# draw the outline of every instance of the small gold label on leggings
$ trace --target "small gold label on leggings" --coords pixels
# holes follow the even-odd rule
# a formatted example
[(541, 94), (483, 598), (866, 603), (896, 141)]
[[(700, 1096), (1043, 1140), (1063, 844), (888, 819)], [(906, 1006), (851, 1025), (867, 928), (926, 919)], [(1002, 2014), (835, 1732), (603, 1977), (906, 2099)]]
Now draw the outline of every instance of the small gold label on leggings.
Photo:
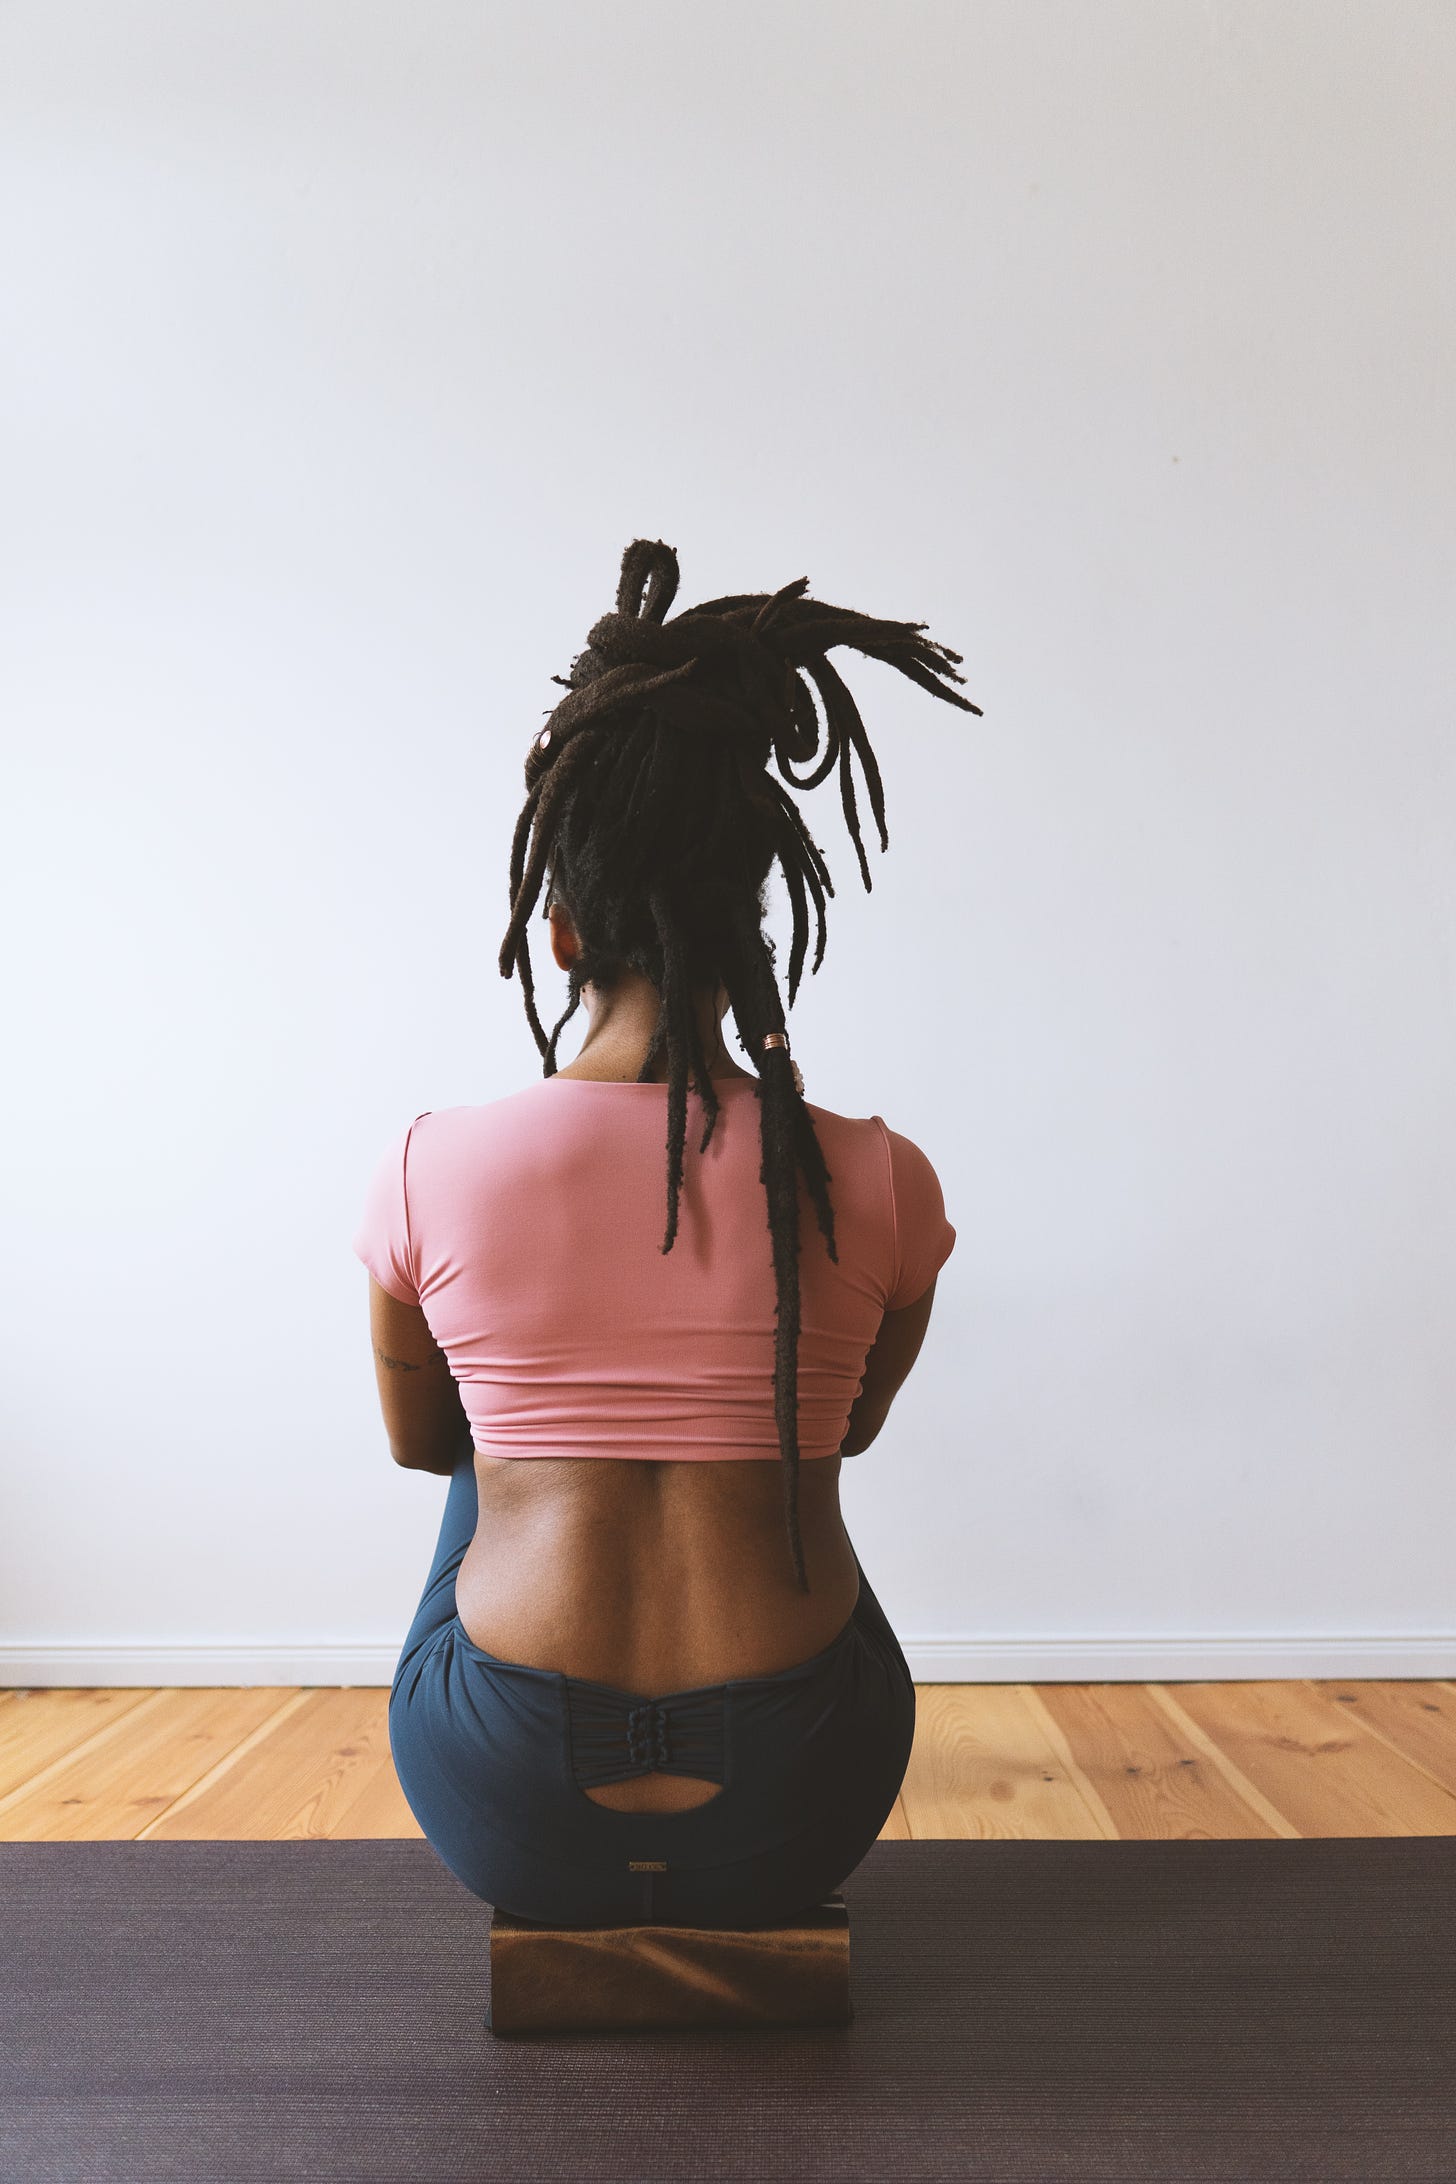
[(637, 1872), (662, 1872), (667, 1870), (667, 1861), (628, 1861), (628, 1871)]

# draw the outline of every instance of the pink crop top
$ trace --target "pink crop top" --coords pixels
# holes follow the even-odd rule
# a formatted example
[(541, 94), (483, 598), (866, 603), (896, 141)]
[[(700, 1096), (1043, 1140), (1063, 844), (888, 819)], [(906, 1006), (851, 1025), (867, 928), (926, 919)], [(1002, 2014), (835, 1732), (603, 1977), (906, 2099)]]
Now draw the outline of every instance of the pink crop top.
[[(775, 1288), (763, 1182), (756, 1079), (717, 1080), (721, 1109), (707, 1153), (701, 1153), (702, 1102), (690, 1091), (677, 1236), (666, 1254), (666, 1085), (552, 1077), (487, 1104), (424, 1112), (392, 1143), (373, 1176), (353, 1251), (393, 1297), (420, 1306), (459, 1386), (477, 1451), (487, 1456), (778, 1460), (773, 1394)], [(924, 1152), (877, 1117), (850, 1118), (809, 1103), (829, 1173), (839, 1263), (831, 1263), (806, 1187), (800, 1179), (800, 1452), (806, 1460), (837, 1453), (883, 1313), (922, 1296), (955, 1244), (936, 1173)]]

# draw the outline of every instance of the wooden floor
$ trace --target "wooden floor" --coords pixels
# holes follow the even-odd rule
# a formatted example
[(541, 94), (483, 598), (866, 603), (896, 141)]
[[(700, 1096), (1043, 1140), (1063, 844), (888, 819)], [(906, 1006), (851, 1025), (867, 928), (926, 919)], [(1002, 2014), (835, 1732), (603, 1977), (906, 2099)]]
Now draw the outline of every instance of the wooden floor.
[[(1456, 1834), (1456, 1681), (1292, 1681), (920, 1686), (916, 1744), (901, 1797), (884, 1832), (889, 1837), (1205, 1838)], [(0, 1840), (371, 1838), (419, 1836), (390, 1763), (384, 1687), (40, 1690), (0, 1692)]]

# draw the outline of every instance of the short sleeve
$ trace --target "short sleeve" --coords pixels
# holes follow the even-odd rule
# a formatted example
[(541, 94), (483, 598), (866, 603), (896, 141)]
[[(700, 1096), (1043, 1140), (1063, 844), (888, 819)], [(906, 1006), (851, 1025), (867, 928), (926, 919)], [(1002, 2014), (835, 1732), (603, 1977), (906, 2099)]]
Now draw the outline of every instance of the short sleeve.
[(893, 1274), (884, 1309), (900, 1309), (922, 1297), (952, 1251), (957, 1235), (945, 1212), (941, 1183), (930, 1160), (914, 1142), (889, 1128), (876, 1116), (888, 1148), (893, 1239)]
[(419, 1304), (419, 1274), (414, 1252), (406, 1190), (406, 1171), (411, 1137), (422, 1116), (417, 1116), (403, 1133), (393, 1141), (375, 1169), (367, 1188), (362, 1219), (351, 1244), (354, 1252), (380, 1286), (400, 1302)]

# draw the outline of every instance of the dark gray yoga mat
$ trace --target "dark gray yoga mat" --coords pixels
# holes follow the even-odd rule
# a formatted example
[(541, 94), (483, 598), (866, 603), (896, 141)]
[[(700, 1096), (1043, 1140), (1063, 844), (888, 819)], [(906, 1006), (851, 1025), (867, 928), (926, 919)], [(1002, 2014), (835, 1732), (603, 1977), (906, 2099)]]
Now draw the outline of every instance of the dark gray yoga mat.
[(0, 1979), (7, 2005), (0, 2065), (0, 2175), (29, 2184), (357, 2184), (549, 2179), (1005, 2180), (1028, 2184), (1104, 2184), (1104, 2180), (1441, 2180), (1456, 2180), (1456, 1838), (1288, 1841), (881, 1843), (848, 1882), (857, 2020), (847, 2031), (610, 2036), (502, 2043), (485, 2031), (487, 1913), (419, 1842), (0, 1845)]

